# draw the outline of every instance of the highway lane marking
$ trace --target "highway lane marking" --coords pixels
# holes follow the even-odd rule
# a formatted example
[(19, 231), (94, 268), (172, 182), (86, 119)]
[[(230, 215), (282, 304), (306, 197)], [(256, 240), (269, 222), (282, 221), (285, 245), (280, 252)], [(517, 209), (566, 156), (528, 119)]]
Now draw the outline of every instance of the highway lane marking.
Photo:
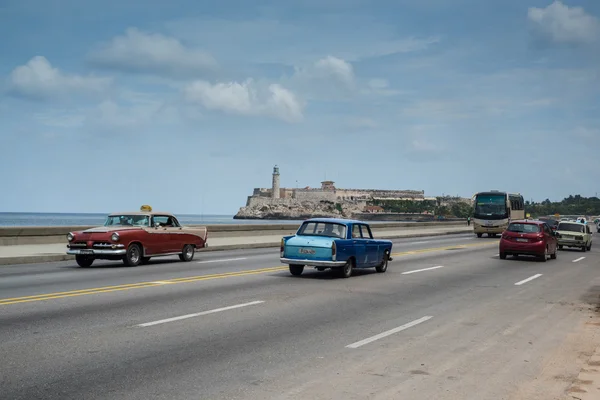
[(515, 283), (515, 285), (521, 285), (528, 282), (538, 278), (539, 277), (543, 275), (544, 274), (537, 274), (530, 277), (519, 282)]
[(274, 267), (217, 274), (204, 275), (191, 277), (173, 279), (160, 281), (146, 282), (86, 289), (44, 294), (31, 296), (27, 296), (14, 298), (0, 299), (0, 305), (7, 305), (27, 302), (49, 300), (77, 296), (111, 292), (150, 287), (162, 286), (166, 284), (183, 283), (224, 278), (250, 275), (287, 270), (287, 266)]
[(441, 268), (443, 268), (443, 266), (434, 266), (436, 267), (432, 267), (421, 269), (415, 270), (403, 272), (402, 274), (410, 274), (425, 271), (433, 270)]
[(578, 262), (586, 258), (587, 257), (581, 257), (579, 258), (572, 261), (573, 263)]
[(482, 247), (486, 246), (497, 245), (498, 241), (493, 242), (477, 243), (471, 244), (453, 245), (435, 248), (420, 249), (394, 253), (392, 253), (392, 256), (412, 255), (445, 250), (454, 249), (464, 249), (476, 247)]
[(243, 307), (260, 304), (265, 302), (264, 301), (256, 301), (240, 304), (219, 308), (202, 312), (175, 317), (150, 322), (136, 325), (140, 327), (145, 327), (177, 321), (190, 318), (207, 315), (219, 312), (226, 311)]
[(235, 261), (244, 260), (248, 259), (245, 257), (241, 257), (243, 258), (239, 258), (221, 259), (214, 260), (200, 261), (196, 262), (200, 264), (207, 263), (224, 262), (231, 261)]
[[(152, 287), (164, 286), (168, 284), (183, 283), (187, 283), (225, 278), (236, 277), (289, 270), (287, 265), (285, 266), (280, 266), (250, 270), (246, 270), (224, 273), (213, 274), (170, 279), (109, 286), (43, 294), (11, 298), (0, 299), (0, 306), (29, 302), (42, 301), (71, 297), (104, 293)], [(459, 245), (417, 250), (413, 251), (393, 253), (392, 256), (396, 257), (414, 254), (419, 254), (457, 248), (463, 249), (465, 248), (486, 246), (497, 244), (496, 242), (482, 243)]]
[(426, 316), (408, 323), (393, 329), (389, 330), (354, 343), (350, 344), (344, 347), (355, 349), (364, 345), (380, 339), (402, 331), (427, 321), (434, 317), (432, 316)]

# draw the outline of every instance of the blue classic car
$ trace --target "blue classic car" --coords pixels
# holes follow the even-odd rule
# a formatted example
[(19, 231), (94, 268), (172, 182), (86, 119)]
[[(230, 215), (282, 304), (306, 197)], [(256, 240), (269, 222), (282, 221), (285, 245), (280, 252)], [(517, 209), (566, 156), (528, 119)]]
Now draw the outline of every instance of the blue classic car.
[(351, 276), (353, 268), (375, 268), (377, 272), (383, 273), (387, 270), (388, 262), (392, 260), (391, 253), (393, 243), (389, 240), (382, 240), (374, 239), (369, 225), (365, 222), (354, 220), (327, 218), (315, 218), (304, 221), (294, 236), (284, 236), (281, 241), (280, 256), (281, 263), (289, 264), (290, 274), (297, 276), (301, 275), (305, 266), (314, 266), (320, 271), (330, 268), (338, 272), (342, 277), (347, 278)]

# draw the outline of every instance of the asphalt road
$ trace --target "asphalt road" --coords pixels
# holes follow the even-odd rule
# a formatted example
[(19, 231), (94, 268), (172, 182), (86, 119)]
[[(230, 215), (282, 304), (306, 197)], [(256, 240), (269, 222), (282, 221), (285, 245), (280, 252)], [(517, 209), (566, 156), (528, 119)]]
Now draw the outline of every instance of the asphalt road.
[[(293, 277), (278, 261), (278, 249), (199, 253), (191, 264), (172, 258), (158, 259), (145, 266), (130, 268), (116, 262), (99, 262), (90, 268), (79, 268), (72, 262), (0, 267), (0, 399), (297, 399), (559, 399), (581, 368), (581, 362), (596, 346), (597, 315), (595, 310), (600, 298), (600, 253), (594, 246), (591, 252), (564, 250), (545, 263), (524, 258), (501, 260), (497, 257), (497, 239), (475, 238), (471, 234), (394, 241), (395, 258), (384, 275), (371, 271), (357, 271), (349, 280), (309, 269), (300, 277)], [(600, 246), (600, 235), (594, 234), (595, 246)]]

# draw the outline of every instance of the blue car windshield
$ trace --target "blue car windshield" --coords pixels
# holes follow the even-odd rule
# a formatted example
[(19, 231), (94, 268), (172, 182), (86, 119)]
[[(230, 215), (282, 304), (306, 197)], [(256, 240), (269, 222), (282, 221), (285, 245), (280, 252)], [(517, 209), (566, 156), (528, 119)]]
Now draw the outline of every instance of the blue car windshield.
[(346, 226), (342, 224), (337, 223), (323, 222), (305, 222), (300, 228), (297, 233), (297, 235), (306, 236), (319, 236), (340, 238), (342, 239), (346, 238)]

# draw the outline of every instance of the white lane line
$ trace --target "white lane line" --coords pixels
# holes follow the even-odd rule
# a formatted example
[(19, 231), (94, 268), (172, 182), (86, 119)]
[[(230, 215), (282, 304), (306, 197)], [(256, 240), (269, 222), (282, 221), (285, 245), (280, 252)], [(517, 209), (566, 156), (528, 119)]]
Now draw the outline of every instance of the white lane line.
[(432, 270), (436, 269), (443, 268), (443, 266), (437, 266), (433, 267), (416, 270), (408, 271), (401, 273), (404, 274), (410, 274), (425, 271)]
[(206, 263), (222, 262), (233, 261), (244, 260), (248, 258), (244, 257), (242, 258), (236, 258), (224, 259), (210, 260), (204, 261), (200, 261), (196, 262), (201, 264), (204, 263)]
[(419, 324), (424, 322), (434, 317), (432, 316), (426, 316), (408, 323), (398, 327), (379, 334), (365, 339), (351, 344), (344, 347), (347, 348), (357, 348), (377, 340), (399, 332)]
[(537, 274), (530, 277), (519, 282), (515, 283), (515, 285), (521, 285), (528, 282), (533, 280), (543, 275), (544, 274)]
[(142, 327), (146, 327), (166, 323), (180, 320), (190, 318), (206, 315), (219, 312), (230, 310), (243, 307), (264, 303), (264, 301), (255, 301), (246, 303), (220, 308), (197, 313), (180, 316), (161, 320), (145, 323), (136, 326)]
[(579, 258), (572, 261), (573, 262), (578, 262), (586, 258), (587, 257), (581, 257)]

